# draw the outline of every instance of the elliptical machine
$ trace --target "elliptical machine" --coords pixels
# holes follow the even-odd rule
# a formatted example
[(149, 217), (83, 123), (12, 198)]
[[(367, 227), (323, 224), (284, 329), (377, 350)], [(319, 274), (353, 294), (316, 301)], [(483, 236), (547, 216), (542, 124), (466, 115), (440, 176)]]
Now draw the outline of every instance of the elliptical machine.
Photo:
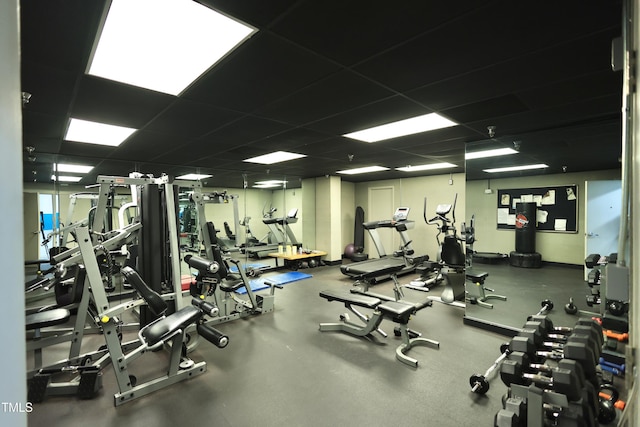
[[(465, 240), (464, 237), (459, 236), (455, 227), (455, 209), (457, 198), (456, 193), (453, 204), (439, 204), (436, 208), (436, 216), (427, 220), (426, 208), (427, 210), (427, 199), (425, 196), (423, 215), (426, 224), (436, 226), (438, 230), (436, 237), (439, 247), (437, 258), (437, 268), (441, 281), (445, 285), (440, 297), (433, 297), (431, 298), (447, 304), (458, 305), (464, 308), (464, 303), (465, 293), (465, 255), (460, 242)], [(447, 214), (451, 214), (452, 219), (447, 218)], [(440, 235), (444, 235), (441, 242)]]

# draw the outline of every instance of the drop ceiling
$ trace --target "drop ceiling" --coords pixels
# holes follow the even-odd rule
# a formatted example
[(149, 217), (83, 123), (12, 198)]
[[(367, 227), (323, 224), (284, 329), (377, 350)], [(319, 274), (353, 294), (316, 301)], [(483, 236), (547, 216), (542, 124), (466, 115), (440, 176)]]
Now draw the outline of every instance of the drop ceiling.
[[(621, 35), (621, 1), (530, 3), (479, 0), (450, 2), (416, 1), (395, 2), (328, 0), (202, 0), (198, 2), (255, 27), (259, 31), (176, 97), (88, 75), (86, 69), (107, 2), (79, 0), (55, 1), (22, 0), (21, 4), (22, 90), (33, 95), (23, 109), (24, 182), (51, 182), (52, 162), (91, 164), (95, 168), (79, 182), (84, 185), (95, 183), (97, 175), (127, 175), (133, 171), (174, 176), (190, 173), (212, 174), (206, 185), (217, 187), (242, 187), (243, 175), (249, 182), (286, 177), (294, 186), (299, 179), (335, 175), (338, 170), (375, 165), (392, 168), (375, 174), (343, 176), (343, 180), (355, 182), (444, 173), (440, 170), (406, 174), (393, 168), (446, 161), (457, 165), (451, 172), (465, 172), (464, 150), (479, 141), (498, 147), (519, 144), (521, 162), (548, 163), (547, 173), (619, 168), (621, 139), (622, 72), (611, 70), (612, 41)], [(346, 133), (434, 111), (460, 124), (449, 128), (373, 143), (360, 142), (341, 136)], [(71, 117), (140, 129), (118, 147), (86, 145), (63, 139)], [(244, 159), (278, 150), (300, 153), (307, 157), (272, 165), (247, 164)], [(467, 165), (470, 179), (487, 178), (482, 170), (491, 160)], [(488, 126), (495, 126), (495, 136), (489, 139)], [(30, 156), (25, 147), (35, 148)]]

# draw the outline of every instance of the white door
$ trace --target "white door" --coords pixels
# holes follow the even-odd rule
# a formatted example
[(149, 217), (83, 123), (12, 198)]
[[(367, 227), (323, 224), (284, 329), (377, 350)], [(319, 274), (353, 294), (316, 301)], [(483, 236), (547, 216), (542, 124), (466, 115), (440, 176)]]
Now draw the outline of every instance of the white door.
[[(365, 214), (365, 222), (374, 221), (391, 220), (395, 211), (394, 202), (394, 191), (393, 187), (375, 187), (369, 189), (369, 197), (368, 210)], [(391, 255), (395, 249), (395, 230), (392, 228), (378, 228), (377, 230), (386, 255)], [(366, 250), (370, 258), (378, 258), (378, 254), (372, 240), (367, 234)]]
[[(585, 181), (585, 257), (591, 254), (596, 253), (604, 256), (618, 251), (618, 238), (621, 208), (621, 180), (610, 180), (606, 181)], [(585, 280), (587, 280), (587, 276), (590, 269), (585, 268)]]

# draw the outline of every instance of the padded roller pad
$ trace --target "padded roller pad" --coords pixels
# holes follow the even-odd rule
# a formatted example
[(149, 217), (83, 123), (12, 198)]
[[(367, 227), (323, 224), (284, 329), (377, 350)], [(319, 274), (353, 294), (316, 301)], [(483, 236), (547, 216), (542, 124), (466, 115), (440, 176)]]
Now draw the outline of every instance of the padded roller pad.
[(69, 310), (61, 308), (59, 309), (48, 310), (27, 315), (25, 321), (27, 331), (30, 330), (61, 324), (66, 322), (70, 318), (71, 314)]
[(329, 301), (339, 301), (348, 304), (368, 308), (375, 308), (381, 303), (380, 299), (357, 294), (354, 294), (342, 292), (336, 292), (329, 290), (324, 290), (318, 294)]
[(154, 323), (147, 328), (143, 330), (142, 335), (145, 339), (148, 345), (152, 346), (158, 343), (170, 335), (177, 330), (182, 329), (198, 320), (202, 315), (201, 310), (194, 306), (188, 306), (165, 318)]

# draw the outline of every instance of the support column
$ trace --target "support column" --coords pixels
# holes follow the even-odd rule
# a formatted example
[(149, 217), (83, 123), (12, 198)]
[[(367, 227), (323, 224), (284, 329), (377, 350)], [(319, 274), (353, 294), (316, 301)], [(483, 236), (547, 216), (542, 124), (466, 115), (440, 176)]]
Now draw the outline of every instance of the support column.
[(0, 269), (3, 273), (3, 287), (2, 310), (3, 321), (0, 327), (0, 342), (4, 343), (3, 354), (3, 377), (0, 383), (0, 418), (2, 425), (23, 427), (27, 425), (27, 413), (32, 408), (26, 401), (25, 321), (24, 271), (23, 213), (22, 128), (22, 110), (20, 74), (19, 25), (19, 7), (18, 0), (0, 1), (0, 64), (0, 146), (3, 154), (0, 159), (0, 198), (6, 206), (11, 205), (12, 209), (10, 217), (0, 222), (0, 234), (6, 242), (11, 242), (12, 247), (0, 258)]
[(341, 178), (331, 176), (323, 178), (316, 178), (316, 248), (327, 252), (326, 260), (332, 262), (336, 261), (340, 263), (343, 251), (342, 244), (341, 217), (342, 213), (341, 200)]

